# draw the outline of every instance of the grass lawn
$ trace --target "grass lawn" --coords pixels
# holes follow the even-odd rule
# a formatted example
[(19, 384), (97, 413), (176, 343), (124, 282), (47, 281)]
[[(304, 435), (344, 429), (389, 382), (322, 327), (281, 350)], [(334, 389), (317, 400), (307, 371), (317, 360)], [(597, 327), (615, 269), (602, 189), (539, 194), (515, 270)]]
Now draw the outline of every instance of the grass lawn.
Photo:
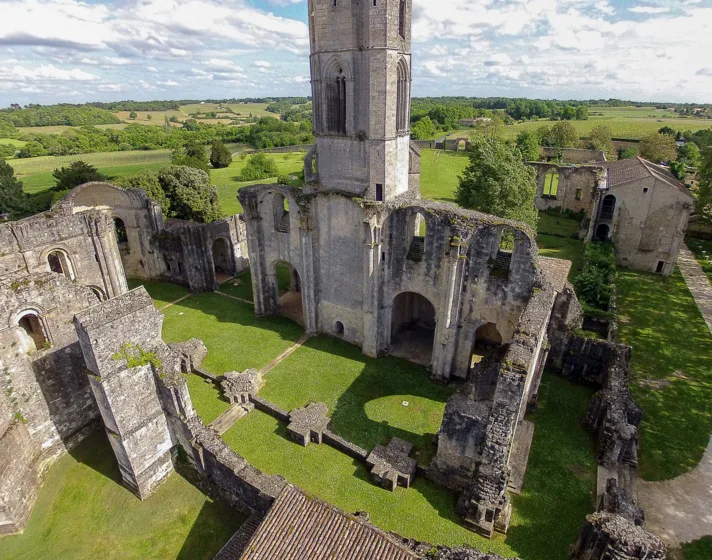
[(578, 221), (563, 217), (555, 216), (540, 212), (536, 240), (540, 255), (550, 257), (564, 259), (572, 261), (572, 266), (568, 278), (570, 282), (580, 273), (583, 263), (583, 241), (570, 236), (578, 230)]
[(588, 390), (547, 374), (542, 385), (541, 409), (531, 417), (537, 426), (524, 493), (514, 499), (515, 510), (509, 535), (505, 539), (499, 535), (490, 541), (470, 532), (460, 525), (454, 511), (456, 498), (453, 493), (439, 488), (419, 477), (409, 490), (399, 487), (393, 494), (370, 483), (366, 467), (325, 445), (298, 446), (287, 438), (285, 425), (258, 411), (253, 411), (234, 425), (224, 436), (226, 442), (258, 468), (271, 474), (281, 474), (291, 482), (349, 512), (368, 511), (372, 521), (383, 529), (395, 531), (402, 535), (433, 543), (455, 545), (466, 543), (485, 551), (490, 550), (506, 556), (518, 555), (524, 560), (548, 560), (566, 557), (569, 545), (573, 543), (586, 514), (593, 511), (593, 493), (595, 489), (595, 460), (593, 438), (577, 424), (592, 393)]
[(457, 545), (469, 543), (483, 550), (489, 550), (512, 557), (514, 552), (498, 537), (490, 542), (459, 525), (455, 511), (456, 495), (441, 489), (421, 478), (417, 478), (409, 490), (399, 487), (394, 493), (373, 484), (364, 465), (326, 445), (299, 446), (287, 438), (286, 425), (261, 412), (255, 410), (239, 421), (223, 435), (224, 440), (255, 467), (269, 474), (281, 474), (291, 482), (348, 512), (368, 511), (372, 522), (386, 530), (393, 530), (403, 535), (434, 543)]
[(428, 463), (434, 452), (433, 438), (440, 426), (446, 402), (453, 390), (430, 382), (426, 368), (401, 359), (390, 357), (375, 359), (363, 355), (360, 349), (339, 339), (323, 335), (311, 339), (269, 373), (260, 395), (287, 410), (298, 408), (312, 402), (324, 402), (329, 408), (334, 432), (368, 450), (379, 444), (387, 444), (393, 436), (412, 442), (416, 447), (413, 456), (424, 464)]
[(587, 409), (592, 393), (590, 389), (576, 385), (547, 372), (544, 376), (540, 390), (538, 410), (527, 418), (536, 426), (522, 495), (512, 497), (514, 509), (512, 524), (506, 543), (525, 560), (543, 560), (566, 558), (569, 546), (574, 543), (587, 515), (594, 511), (596, 476), (595, 444), (593, 435), (581, 427), (579, 421)]
[(191, 374), (185, 376), (187, 381), (189, 391), (193, 405), (196, 411), (206, 425), (210, 424), (230, 407), (229, 402), (223, 398), (218, 388), (211, 382), (207, 382), (201, 377), (197, 375)]
[(150, 281), (130, 278), (127, 280), (129, 289), (133, 289), (139, 286), (143, 285), (154, 301), (157, 308), (160, 308), (189, 294), (188, 289), (183, 286), (166, 282)]
[(710, 560), (712, 557), (712, 537), (705, 537), (691, 543), (683, 544), (682, 549), (684, 560)]
[(458, 184), (458, 176), (462, 174), (469, 161), (466, 153), (437, 150), (421, 149), (421, 194), (424, 199), (451, 202), (455, 201), (455, 194)]
[(640, 431), (641, 445), (640, 474), (647, 480), (664, 480), (676, 477), (694, 468), (702, 458), (712, 432), (712, 337), (679, 271), (667, 279), (648, 273), (620, 269), (617, 281), (617, 312), (619, 320), (619, 341), (633, 347), (632, 363), (633, 373), (631, 386), (632, 396), (645, 412)]
[(249, 269), (236, 277), (224, 283), (219, 286), (219, 291), (248, 301), (253, 301), (253, 297), (252, 284), (250, 271)]
[(209, 371), (220, 375), (229, 371), (243, 371), (249, 368), (262, 368), (296, 341), (303, 333), (303, 329), (295, 323), (282, 317), (257, 318), (254, 314), (252, 305), (244, 303), (213, 293), (202, 293), (191, 297), (165, 310), (164, 315), (163, 337), (166, 342), (180, 342), (196, 337), (202, 339), (208, 350), (208, 354), (203, 364)]
[(80, 160), (100, 168), (130, 165), (141, 166), (141, 170), (146, 164), (160, 163), (167, 164), (170, 160), (171, 151), (162, 149), (146, 151), (138, 150), (95, 153), (64, 156), (46, 156), (31, 158), (7, 160), (14, 169), (17, 176), (21, 177), (37, 173), (46, 173), (63, 166), (67, 166), (73, 162)]
[(115, 559), (160, 560), (171, 558), (186, 560), (211, 560), (244, 520), (244, 516), (225, 504), (212, 501), (177, 473), (173, 473), (151, 498), (141, 502), (122, 485), (117, 462), (103, 431), (91, 436), (52, 466), (46, 477), (28, 525), (23, 534), (0, 538), (0, 560), (35, 560), (39, 558), (63, 558), (75, 560)]
[(712, 283), (712, 241), (708, 241), (689, 238), (684, 241), (688, 247), (694, 254), (696, 259)]
[(25, 145), (27, 143), (24, 141), (8, 138), (0, 138), (0, 145), (12, 145), (18, 148), (19, 148)]
[[(237, 191), (244, 186), (255, 184), (269, 184), (276, 183), (277, 177), (251, 182), (242, 182), (238, 180), (240, 174), (247, 161), (233, 155), (233, 161), (229, 167), (221, 169), (211, 170), (211, 182), (217, 187), (221, 206), (226, 215), (233, 215), (242, 212), (242, 208), (237, 198)], [(297, 175), (303, 168), (303, 161), (306, 154), (302, 152), (283, 154), (266, 154), (269, 158), (273, 159), (277, 165), (280, 174)], [(301, 186), (300, 181), (294, 181), (295, 186)]]
[[(20, 133), (27, 134), (60, 134), (68, 130), (73, 129), (81, 128), (81, 126), (59, 125), (54, 126), (21, 127), (16, 127)], [(108, 129), (119, 130), (124, 129), (127, 125), (124, 123), (118, 123), (114, 124), (107, 124), (91, 125), (96, 128), (101, 129)], [(162, 122), (158, 124), (163, 124)]]

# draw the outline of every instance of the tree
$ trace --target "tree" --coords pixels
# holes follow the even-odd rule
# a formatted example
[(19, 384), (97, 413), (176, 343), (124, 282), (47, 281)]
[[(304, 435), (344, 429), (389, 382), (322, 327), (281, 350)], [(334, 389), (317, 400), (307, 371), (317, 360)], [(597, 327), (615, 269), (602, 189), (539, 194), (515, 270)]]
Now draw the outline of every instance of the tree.
[(576, 108), (575, 112), (576, 116), (576, 120), (587, 120), (588, 118), (588, 106), (582, 105), (580, 105)]
[(143, 190), (150, 199), (160, 204), (162, 208), (163, 214), (166, 217), (170, 216), (171, 204), (170, 199), (168, 198), (159, 181), (156, 173), (149, 171), (144, 171), (136, 175), (129, 177), (121, 177), (114, 180), (115, 184), (123, 188), (128, 189)]
[(540, 154), (539, 149), (540, 139), (536, 132), (529, 130), (523, 130), (517, 135), (516, 144), (522, 155), (522, 159), (525, 161), (538, 161), (540, 158)]
[(698, 172), (698, 188), (696, 202), (696, 211), (706, 223), (712, 223), (712, 147), (703, 151), (701, 161)]
[(30, 141), (21, 148), (15, 157), (24, 158), (37, 157), (47, 155), (47, 152), (43, 145), (36, 141)]
[(97, 168), (82, 161), (74, 161), (67, 167), (63, 167), (59, 169), (55, 169), (52, 174), (55, 180), (55, 189), (60, 190), (71, 189), (75, 187), (89, 182), (98, 181), (105, 181), (106, 177), (98, 172)]
[(685, 176), (686, 176), (687, 166), (684, 162), (678, 161), (670, 161), (669, 166), (670, 170), (673, 175), (680, 180), (684, 180)]
[(552, 136), (552, 131), (550, 127), (544, 125), (536, 129), (536, 133), (540, 140), (540, 145), (542, 146), (549, 147), (554, 146), (554, 140)]
[(257, 153), (249, 157), (239, 177), (239, 181), (255, 181), (277, 176), (279, 173), (276, 163), (270, 158), (263, 153)]
[(628, 159), (633, 158), (637, 156), (639, 152), (638, 151), (635, 147), (630, 147), (623, 149), (619, 150), (619, 159)]
[(677, 156), (677, 145), (674, 137), (666, 134), (654, 133), (645, 137), (640, 144), (640, 153), (642, 157), (656, 163), (661, 162), (666, 162), (674, 160)]
[(158, 172), (158, 180), (166, 196), (170, 201), (170, 213), (171, 217), (205, 223), (221, 219), (224, 216), (219, 204), (217, 189), (210, 182), (208, 174), (204, 171), (192, 167), (171, 165), (162, 169)]
[(672, 128), (668, 126), (663, 126), (665, 127), (660, 128), (658, 132), (661, 134), (665, 134), (674, 137), (678, 136), (677, 135), (676, 131)]
[(697, 167), (699, 163), (701, 155), (700, 150), (696, 144), (692, 142), (688, 142), (678, 148), (678, 161), (683, 162), (687, 165), (693, 167)]
[(579, 137), (575, 127), (573, 124), (567, 121), (559, 121), (552, 126), (551, 133), (551, 138), (553, 142), (553, 146), (561, 148), (574, 147), (578, 145)]
[(602, 151), (609, 153), (613, 151), (612, 138), (612, 133), (608, 127), (604, 125), (597, 125), (591, 129), (588, 140), (590, 148), (597, 151)]
[(15, 178), (13, 167), (3, 160), (0, 160), (0, 213), (8, 213), (11, 219), (15, 219), (23, 217), (27, 213), (28, 205), (28, 196), (23, 190), (23, 184)]
[(5, 158), (14, 156), (17, 150), (15, 146), (11, 144), (0, 144), (0, 158)]
[(432, 121), (429, 116), (425, 116), (416, 122), (411, 128), (411, 134), (412, 138), (420, 140), (427, 139), (434, 135), (436, 131), (435, 125)]
[(129, 119), (134, 120), (137, 118), (137, 113), (135, 111), (131, 111), (129, 115)]
[(210, 164), (216, 169), (228, 167), (232, 161), (232, 152), (219, 140), (215, 140), (212, 145), (210, 159)]
[(460, 206), (498, 216), (527, 223), (535, 230), (538, 218), (538, 214), (533, 202), (536, 192), (536, 173), (534, 169), (523, 162), (518, 149), (495, 137), (478, 137), (471, 143), (469, 159), (469, 163), (459, 181), (456, 193), (456, 201)]
[(147, 113), (146, 118), (148, 120), (152, 120), (152, 115), (149, 113)]
[(174, 149), (172, 154), (171, 161), (173, 165), (192, 167), (209, 173), (210, 165), (204, 146), (194, 139), (189, 139), (184, 145), (182, 149), (178, 148)]

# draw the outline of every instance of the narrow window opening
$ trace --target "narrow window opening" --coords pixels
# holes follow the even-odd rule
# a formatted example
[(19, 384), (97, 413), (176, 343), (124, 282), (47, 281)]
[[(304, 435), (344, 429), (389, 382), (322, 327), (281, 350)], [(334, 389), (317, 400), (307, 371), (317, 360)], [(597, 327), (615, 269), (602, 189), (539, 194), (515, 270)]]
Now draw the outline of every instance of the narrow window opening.
[(409, 94), (409, 90), (408, 75), (404, 60), (402, 58), (397, 65), (397, 88), (396, 111), (396, 127), (399, 132), (407, 130), (409, 122), (408, 112)]
[(340, 321), (336, 321), (334, 329), (334, 333), (337, 335), (343, 335), (344, 333), (344, 326), (342, 322)]
[(545, 176), (543, 195), (551, 197), (556, 197), (558, 192), (559, 177), (559, 173), (554, 171), (549, 171)]
[(423, 260), (425, 254), (427, 229), (425, 217), (419, 213), (415, 213), (409, 217), (407, 234), (410, 238), (410, 242), (408, 248), (407, 259), (412, 261), (419, 262)]
[(120, 246), (128, 244), (128, 238), (126, 229), (125, 224), (121, 218), (114, 218), (115, 231), (116, 229), (117, 242)]
[(499, 278), (508, 279), (511, 267), (514, 245), (514, 233), (508, 230), (503, 232), (500, 238), (498, 250), (492, 263), (491, 276)]
[(644, 193), (646, 193), (650, 190), (649, 189), (648, 187), (644, 187), (643, 190)]
[(273, 201), (274, 217), (274, 222), (276, 231), (284, 233), (289, 233), (290, 229), (290, 219), (289, 204), (285, 197), (279, 193), (274, 195)]
[(663, 273), (665, 262), (663, 261), (659, 261), (657, 265), (656, 272), (656, 273), (660, 274)]
[(609, 220), (613, 219), (615, 209), (616, 201), (615, 196), (611, 195), (607, 195), (603, 200), (600, 218), (604, 220)]
[(401, 38), (405, 39), (405, 30), (406, 8), (406, 0), (400, 0), (399, 13), (399, 34)]
[(576, 190), (575, 200), (579, 201), (582, 200), (583, 190), (584, 189), (578, 188)]
[(376, 201), (383, 201), (383, 185), (381, 184), (376, 184)]

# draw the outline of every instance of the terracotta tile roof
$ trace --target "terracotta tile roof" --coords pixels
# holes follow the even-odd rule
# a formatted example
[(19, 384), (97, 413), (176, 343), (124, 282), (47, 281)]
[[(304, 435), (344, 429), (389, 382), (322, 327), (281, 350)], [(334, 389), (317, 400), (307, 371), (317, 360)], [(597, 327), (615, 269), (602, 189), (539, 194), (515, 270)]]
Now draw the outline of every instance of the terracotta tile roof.
[(369, 523), (360, 520), (323, 501), (308, 495), (289, 484), (283, 491), (269, 511), (265, 519), (249, 542), (241, 560), (333, 560), (337, 559), (360, 560), (414, 560), (420, 558), (387, 534)]
[(602, 165), (608, 168), (609, 174), (608, 183), (609, 187), (614, 187), (649, 177), (653, 177), (667, 184), (676, 188), (692, 197), (692, 195), (686, 187), (666, 168), (648, 161), (638, 156), (638, 157), (609, 162), (603, 162)]

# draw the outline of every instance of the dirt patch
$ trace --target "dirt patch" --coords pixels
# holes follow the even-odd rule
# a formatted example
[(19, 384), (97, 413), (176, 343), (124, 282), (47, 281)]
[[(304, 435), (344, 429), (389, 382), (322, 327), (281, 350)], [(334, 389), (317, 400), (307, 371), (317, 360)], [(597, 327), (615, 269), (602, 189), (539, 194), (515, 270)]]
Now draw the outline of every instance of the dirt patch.
[(670, 386), (671, 382), (669, 379), (662, 379), (647, 378), (638, 380), (638, 383), (642, 386), (653, 390), (658, 391), (665, 389)]
[(689, 380), (691, 378), (686, 375), (681, 370), (677, 370), (671, 375), (676, 378), (685, 380)]

